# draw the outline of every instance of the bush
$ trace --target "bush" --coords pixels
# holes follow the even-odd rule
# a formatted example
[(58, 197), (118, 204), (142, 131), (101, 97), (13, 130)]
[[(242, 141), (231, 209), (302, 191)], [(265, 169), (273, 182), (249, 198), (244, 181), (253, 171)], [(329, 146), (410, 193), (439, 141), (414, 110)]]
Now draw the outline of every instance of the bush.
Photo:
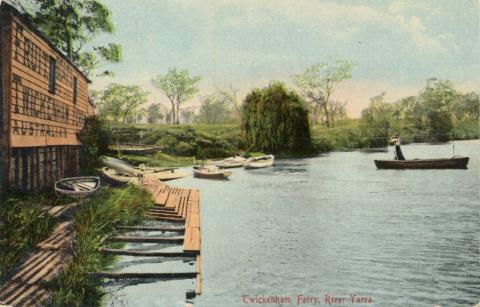
[(108, 147), (113, 141), (113, 133), (105, 122), (94, 116), (85, 119), (85, 123), (83, 129), (78, 133), (78, 137), (82, 145), (82, 157), (80, 161), (84, 172), (91, 172), (93, 168), (97, 167), (100, 163), (100, 156), (108, 153)]

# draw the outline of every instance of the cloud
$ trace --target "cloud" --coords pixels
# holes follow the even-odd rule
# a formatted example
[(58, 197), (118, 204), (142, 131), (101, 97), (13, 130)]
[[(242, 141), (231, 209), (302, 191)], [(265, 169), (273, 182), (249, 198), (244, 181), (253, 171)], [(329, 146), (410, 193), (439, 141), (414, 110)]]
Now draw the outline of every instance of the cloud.
[[(331, 42), (344, 42), (355, 39), (355, 35), (362, 31), (372, 33), (379, 31), (396, 32), (400, 31), (405, 38), (410, 41), (420, 54), (446, 53), (450, 44), (446, 44), (442, 39), (451, 34), (445, 33), (438, 35), (430, 34), (428, 29), (422, 21), (420, 16), (426, 13), (430, 16), (442, 14), (444, 13), (431, 3), (411, 1), (395, 1), (390, 4), (387, 11), (365, 5), (352, 5), (330, 2), (320, 2), (308, 0), (283, 0), (269, 1), (247, 0), (223, 0), (207, 1), (171, 0), (181, 8), (186, 9), (193, 9), (212, 17), (217, 26), (234, 30), (250, 29), (265, 30), (281, 21), (287, 21), (293, 25), (306, 31), (315, 33)], [(222, 14), (222, 12), (230, 12), (230, 14)]]
[(389, 12), (395, 15), (402, 14), (417, 14), (420, 12), (425, 13), (431, 16), (443, 15), (445, 13), (437, 7), (434, 2), (430, 2), (422, 1), (424, 2), (416, 1), (395, 0), (391, 3), (388, 8)]
[[(406, 34), (407, 32), (411, 38), (414, 42), (419, 52), (424, 54), (433, 52), (437, 52), (444, 53), (448, 51), (438, 36), (434, 38), (427, 34), (427, 29), (420, 18), (416, 16), (412, 16), (409, 20), (405, 20), (401, 15), (396, 17), (399, 26), (400, 26)], [(448, 34), (444, 34), (443, 37), (450, 35)]]

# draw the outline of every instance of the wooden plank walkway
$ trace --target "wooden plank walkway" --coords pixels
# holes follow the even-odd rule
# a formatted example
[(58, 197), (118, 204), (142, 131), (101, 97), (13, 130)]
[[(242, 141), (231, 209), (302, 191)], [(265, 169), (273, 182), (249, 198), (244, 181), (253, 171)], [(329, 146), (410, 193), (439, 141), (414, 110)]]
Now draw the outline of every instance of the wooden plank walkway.
[(201, 252), (201, 234), (200, 211), (200, 194), (199, 190), (191, 189), (187, 189), (171, 187), (161, 182), (152, 180), (143, 180), (140, 184), (141, 187), (151, 192), (155, 201), (155, 207), (150, 211), (150, 215), (153, 219), (174, 222), (184, 222), (184, 232), (183, 249), (184, 253), (197, 255), (197, 284), (196, 293), (200, 295), (202, 290)]
[(73, 229), (72, 221), (66, 221), (61, 223), (55, 228), (50, 237), (38, 244), (35, 252), (10, 276), (8, 280), (0, 289), (0, 300), (9, 305), (16, 306), (41, 306), (40, 303), (49, 297), (49, 292), (42, 287), (41, 283), (51, 279), (62, 270), (65, 265), (69, 263), (70, 257), (69, 253), (67, 252), (70, 248), (71, 240)]
[(179, 188), (171, 187), (157, 180), (146, 179), (139, 183), (141, 187), (152, 193), (155, 203), (155, 207), (150, 210), (149, 215), (152, 219), (171, 222), (181, 222), (185, 224), (184, 231), (185, 232), (184, 239), (183, 248), (185, 252), (192, 252), (200, 254), (201, 246), (200, 208), (200, 195), (199, 190)]

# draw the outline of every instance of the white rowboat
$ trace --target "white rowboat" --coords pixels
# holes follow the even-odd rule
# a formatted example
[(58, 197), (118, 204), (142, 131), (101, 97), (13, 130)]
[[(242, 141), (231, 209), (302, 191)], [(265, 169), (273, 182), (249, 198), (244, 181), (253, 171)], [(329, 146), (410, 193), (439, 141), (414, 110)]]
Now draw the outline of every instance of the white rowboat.
[(73, 177), (71, 178), (66, 178), (59, 180), (55, 184), (55, 191), (60, 194), (65, 195), (80, 197), (85, 197), (90, 195), (96, 192), (100, 185), (100, 177)]
[(256, 169), (268, 167), (273, 166), (274, 160), (274, 156), (272, 155), (264, 155), (266, 156), (262, 156), (251, 158), (249, 158), (246, 162), (244, 168), (247, 169)]
[(208, 167), (193, 166), (193, 171), (194, 177), (198, 178), (209, 179), (219, 179), (221, 180), (228, 179), (229, 176), (232, 175), (232, 172), (225, 171)]
[(245, 163), (247, 160), (246, 158), (239, 156), (233, 156), (217, 162), (213, 164), (216, 166), (220, 168), (232, 168), (243, 167)]

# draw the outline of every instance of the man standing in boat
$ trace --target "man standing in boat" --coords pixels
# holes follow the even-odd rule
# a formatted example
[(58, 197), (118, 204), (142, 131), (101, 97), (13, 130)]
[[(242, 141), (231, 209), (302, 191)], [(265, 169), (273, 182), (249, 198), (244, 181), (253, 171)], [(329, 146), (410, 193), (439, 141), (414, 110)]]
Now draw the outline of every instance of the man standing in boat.
[(400, 146), (401, 144), (401, 140), (398, 133), (397, 132), (391, 140), (391, 144), (394, 144), (395, 146), (394, 155), (395, 155), (394, 159), (397, 160), (405, 160), (405, 158), (403, 154)]

